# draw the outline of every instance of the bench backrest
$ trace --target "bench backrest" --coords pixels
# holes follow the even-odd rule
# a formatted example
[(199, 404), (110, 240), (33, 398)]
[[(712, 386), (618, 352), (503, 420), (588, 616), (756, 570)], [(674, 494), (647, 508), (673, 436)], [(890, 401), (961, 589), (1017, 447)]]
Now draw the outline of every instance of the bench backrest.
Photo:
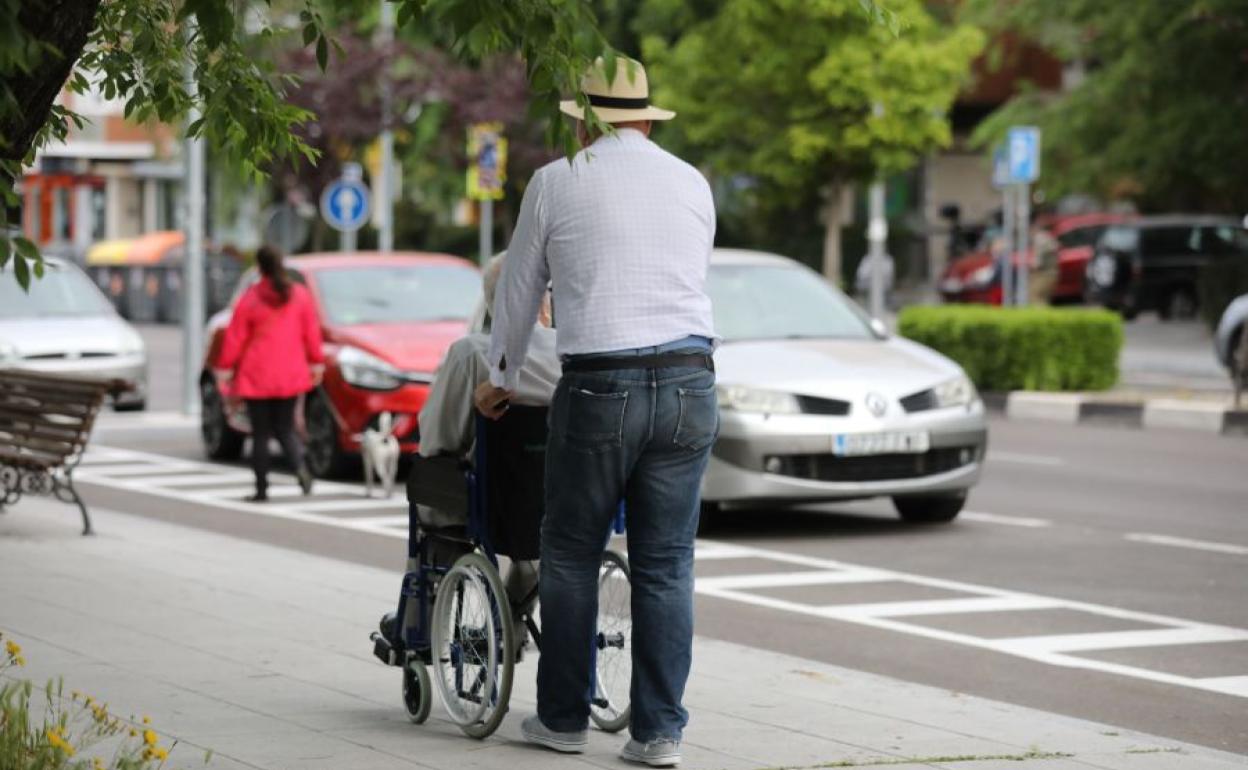
[(106, 394), (117, 389), (118, 383), (111, 381), (63, 377), (11, 370), (0, 370), (0, 464), (22, 463), (48, 468), (60, 466), (85, 448), (96, 416)]

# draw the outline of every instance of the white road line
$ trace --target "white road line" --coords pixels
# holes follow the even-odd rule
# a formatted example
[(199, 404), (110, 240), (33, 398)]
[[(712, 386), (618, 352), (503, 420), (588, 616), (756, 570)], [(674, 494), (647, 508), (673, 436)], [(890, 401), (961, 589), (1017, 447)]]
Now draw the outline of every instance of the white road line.
[(1210, 643), (1248, 640), (1248, 630), (1213, 627), (1147, 629), (1090, 633), (1004, 638), (996, 640), (1001, 647), (1021, 653), (1067, 653), (1106, 649), (1116, 649)]
[(401, 509), (406, 510), (407, 506), (406, 501), (395, 499), (389, 500), (363, 497), (362, 493), (359, 499), (349, 500), (312, 500), (302, 503), (298, 507), (303, 510), (328, 512), (333, 511)]
[(154, 480), (169, 472), (181, 472), (194, 470), (197, 466), (190, 463), (176, 463), (158, 464), (147, 462), (132, 462), (134, 463), (114, 464), (103, 466), (96, 466), (92, 467), (92, 473), (104, 475), (111, 477), (138, 477), (147, 474)]
[(1016, 453), (994, 450), (989, 450), (986, 460), (1001, 462), (1052, 467), (1063, 466), (1067, 462), (1061, 457)]
[(750, 574), (697, 578), (696, 582), (699, 589), (715, 590), (732, 590), (740, 588), (758, 589), (762, 588), (795, 587), (887, 581), (891, 578), (888, 574), (868, 569), (855, 569), (853, 570), (809, 571), (781, 573)]
[(826, 616), (844, 619), (856, 617), (898, 617), (1028, 610), (1061, 608), (1062, 604), (1060, 600), (1037, 597), (993, 597), (980, 597), (909, 601), (896, 601), (856, 604), (826, 605), (821, 608)]
[(353, 521), (360, 525), (375, 527), (395, 527), (400, 526), (406, 528), (409, 523), (409, 517), (406, 513), (402, 515), (397, 515), (366, 517), (354, 517)]
[(695, 560), (711, 560), (741, 558), (750, 555), (750, 549), (726, 544), (710, 544), (706, 541), (700, 541), (695, 551)]
[[(1056, 666), (1084, 669), (1206, 691), (1248, 697), (1248, 687), (1240, 677), (1201, 679), (1077, 656), (1068, 653), (1093, 650), (1248, 639), (1248, 629), (1233, 628), (1107, 606), (1036, 595), (870, 567), (766, 549), (733, 546), (745, 552), (738, 558), (765, 559), (822, 568), (828, 571), (869, 569), (894, 581), (942, 588), (1006, 600), (1000, 607), (1009, 610), (1015, 601), (1037, 610), (1058, 608), (1157, 625), (1164, 628), (1138, 631), (1058, 635), (1007, 639), (994, 639), (906, 622), (903, 618), (919, 603), (897, 602), (902, 612), (894, 616), (884, 603), (866, 605), (814, 606), (749, 592), (743, 580), (729, 588), (699, 580), (694, 588), (699, 594), (797, 614), (847, 622), (893, 632), (993, 651)], [(920, 604), (943, 603), (957, 613), (955, 602), (966, 602), (967, 598)], [(711, 547), (719, 544), (708, 541), (700, 541)]]
[(995, 514), (983, 512), (964, 511), (958, 515), (960, 519), (988, 523), (1029, 528), (1040, 528), (1052, 526), (1052, 520), (1028, 517)]
[(1157, 534), (1143, 533), (1129, 533), (1123, 536), (1128, 541), (1157, 545), (1179, 547), (1214, 552), (1236, 555), (1248, 555), (1248, 546), (1191, 539)]
[[(254, 484), (246, 486), (227, 486), (207, 489), (199, 488), (192, 490), (185, 490), (185, 496), (191, 499), (210, 502), (217, 499), (241, 499), (255, 492)], [(292, 485), (275, 484), (271, 482), (266, 491), (270, 498), (281, 497), (298, 497), (302, 495), (302, 491), (298, 486)]]
[(1248, 697), (1248, 676), (1229, 676), (1231, 677), (1207, 678), (1200, 681), (1206, 685), (1206, 688), (1222, 693), (1244, 697)]
[(179, 486), (183, 487), (200, 486), (216, 486), (233, 485), (254, 479), (254, 475), (250, 472), (241, 471), (237, 472), (205, 473), (201, 471), (196, 473), (163, 475), (153, 476), (143, 480), (148, 484), (163, 487)]

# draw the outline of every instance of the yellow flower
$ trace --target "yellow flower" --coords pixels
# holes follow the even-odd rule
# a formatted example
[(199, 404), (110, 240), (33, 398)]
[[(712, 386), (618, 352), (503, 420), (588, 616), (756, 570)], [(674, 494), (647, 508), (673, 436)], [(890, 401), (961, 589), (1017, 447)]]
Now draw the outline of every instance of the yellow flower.
[(45, 733), (50, 745), (64, 753), (68, 757), (72, 757), (75, 753), (75, 749), (67, 742), (56, 728), (49, 728)]
[(132, 727), (129, 731), (130, 738), (131, 737), (135, 737), (138, 735), (138, 731)]
[(150, 725), (151, 721), (150, 717), (146, 716), (145, 715), (142, 719), (142, 723), (145, 725)]
[(165, 748), (157, 746), (152, 749), (153, 758), (163, 761), (168, 760), (168, 752)]
[(153, 731), (149, 729), (143, 731), (143, 738), (145, 743), (150, 746), (155, 746), (158, 741), (158, 735)]
[(5, 645), (6, 651), (10, 657), (16, 657), (20, 655), (22, 651), (22, 647), (12, 640), (6, 640)]
[(26, 659), (22, 656), (19, 655), (14, 657), (14, 662), (16, 666), (20, 667), (24, 667), (26, 664)]
[(103, 760), (99, 757), (94, 757), (92, 765), (92, 770), (106, 770), (106, 766)]

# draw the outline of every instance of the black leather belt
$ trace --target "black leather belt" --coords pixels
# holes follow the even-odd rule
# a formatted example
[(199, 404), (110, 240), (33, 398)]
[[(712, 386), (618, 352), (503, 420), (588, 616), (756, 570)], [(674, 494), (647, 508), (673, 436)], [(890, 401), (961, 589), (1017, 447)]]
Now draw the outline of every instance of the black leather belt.
[(588, 372), (639, 369), (650, 369), (684, 367), (703, 368), (711, 371), (715, 370), (713, 358), (709, 353), (678, 353), (674, 352), (640, 356), (592, 357), (574, 358), (563, 363), (563, 372)]

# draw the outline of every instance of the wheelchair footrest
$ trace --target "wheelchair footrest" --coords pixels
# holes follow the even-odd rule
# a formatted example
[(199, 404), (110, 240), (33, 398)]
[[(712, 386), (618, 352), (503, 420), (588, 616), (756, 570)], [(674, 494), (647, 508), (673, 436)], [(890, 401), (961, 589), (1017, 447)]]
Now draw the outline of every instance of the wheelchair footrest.
[(402, 664), (402, 655), (380, 632), (373, 632), (370, 637), (374, 644), (374, 654), (379, 660), (387, 665), (397, 666)]

